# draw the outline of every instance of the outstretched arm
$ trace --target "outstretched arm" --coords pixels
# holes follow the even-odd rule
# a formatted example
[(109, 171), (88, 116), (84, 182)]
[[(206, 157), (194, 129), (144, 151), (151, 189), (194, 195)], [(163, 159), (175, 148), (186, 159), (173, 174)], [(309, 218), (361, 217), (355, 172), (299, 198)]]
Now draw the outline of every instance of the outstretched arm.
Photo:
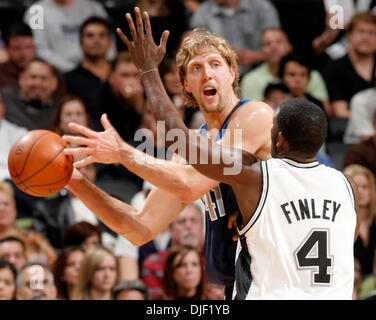
[[(132, 37), (132, 42), (117, 28), (117, 32), (127, 47), (135, 64), (140, 70), (145, 90), (149, 100), (152, 111), (156, 119), (165, 121), (166, 128), (166, 132), (173, 129), (178, 129), (180, 134), (179, 139), (175, 142), (171, 142), (177, 144), (177, 150), (184, 150), (181, 154), (185, 159), (191, 163), (193, 167), (211, 179), (231, 184), (235, 182), (245, 181), (247, 177), (247, 172), (250, 164), (258, 161), (255, 157), (239, 149), (232, 149), (223, 147), (208, 138), (188, 129), (180, 117), (174, 105), (167, 95), (157, 68), (158, 62), (156, 58), (157, 54), (158, 48), (165, 47), (167, 38), (162, 36), (160, 45), (156, 46), (153, 39), (148, 15), (145, 11), (142, 18), (139, 8), (135, 7), (135, 12), (137, 29), (130, 15), (127, 12), (126, 16)], [(191, 154), (196, 151), (197, 159), (206, 159), (205, 163), (201, 161), (198, 163), (193, 163), (189, 160), (195, 157)], [(231, 169), (235, 167), (236, 172), (230, 173)], [(169, 143), (168, 138), (165, 142)]]
[(81, 136), (72, 136), (66, 135), (62, 137), (68, 142), (81, 145), (81, 147), (64, 149), (64, 153), (75, 155), (85, 155), (84, 159), (75, 162), (75, 167), (79, 168), (94, 162), (101, 163), (119, 163), (143, 179), (148, 181), (154, 185), (174, 195), (184, 202), (190, 202), (195, 200), (200, 197), (214, 187), (218, 182), (208, 178), (198, 172), (191, 166), (187, 165), (181, 161), (179, 163), (155, 158), (125, 143), (116, 130), (111, 124), (106, 114), (100, 119), (105, 130), (101, 132), (96, 132), (79, 124), (69, 123), (70, 128), (81, 134)]
[(148, 196), (142, 210), (138, 211), (134, 208), (104, 192), (89, 181), (75, 168), (72, 177), (70, 181), (66, 187), (75, 195), (105, 224), (115, 232), (121, 235), (133, 243), (134, 245), (139, 246), (151, 240), (168, 226), (177, 215), (181, 212), (185, 205), (178, 199), (169, 193), (159, 189), (153, 189)]

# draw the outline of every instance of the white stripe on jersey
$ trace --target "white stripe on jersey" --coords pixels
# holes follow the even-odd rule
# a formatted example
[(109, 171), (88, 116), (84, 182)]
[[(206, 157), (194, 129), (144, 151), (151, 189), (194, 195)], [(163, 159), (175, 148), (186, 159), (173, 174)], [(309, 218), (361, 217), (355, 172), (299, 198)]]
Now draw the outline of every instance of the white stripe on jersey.
[[(354, 268), (353, 245), (356, 222), (353, 193), (350, 184), (340, 171), (316, 163), (300, 163), (287, 159), (271, 159), (261, 162), (263, 185), (258, 205), (251, 219), (239, 231), (240, 237), (245, 237), (246, 249), (251, 258), (248, 277), (253, 277), (249, 290), (243, 294), (248, 299), (351, 299), (354, 279)], [(236, 278), (244, 278), (245, 275), (236, 274)], [(237, 259), (241, 248), (238, 243)], [(233, 297), (237, 294), (235, 285)]]

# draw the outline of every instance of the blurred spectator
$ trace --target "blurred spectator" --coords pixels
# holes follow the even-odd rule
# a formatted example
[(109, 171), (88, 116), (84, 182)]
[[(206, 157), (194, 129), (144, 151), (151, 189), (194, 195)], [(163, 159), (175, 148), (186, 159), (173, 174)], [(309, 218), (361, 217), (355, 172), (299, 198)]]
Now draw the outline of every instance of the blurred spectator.
[(354, 245), (354, 257), (359, 260), (361, 267), (363, 277), (371, 273), (373, 269), (373, 264), (374, 254), (376, 247), (376, 189), (375, 178), (371, 171), (364, 167), (356, 164), (352, 164), (343, 169), (343, 173), (349, 175), (354, 180), (358, 187), (359, 195), (359, 209), (357, 213), (359, 217), (360, 221), (359, 235)]
[(17, 272), (15, 268), (11, 263), (4, 261), (0, 261), (0, 300), (14, 300), (16, 295), (16, 278)]
[(12, 236), (8, 236), (0, 239), (0, 259), (8, 262), (12, 264), (16, 269), (16, 270), (20, 270), (21, 268), (27, 261), (25, 244), (20, 238)]
[(274, 28), (278, 28), (280, 25), (278, 14), (272, 3), (267, 0), (207, 0), (202, 3), (198, 10), (193, 13), (190, 23), (191, 28), (201, 28), (206, 29), (221, 36), (226, 39), (233, 48), (238, 56), (239, 72), (242, 75), (248, 70), (250, 66), (258, 63), (262, 61), (264, 57), (260, 49), (261, 45), (261, 34), (265, 29)]
[[(376, 177), (376, 130), (375, 134), (371, 137), (360, 142), (351, 147), (347, 152), (345, 156), (343, 161), (342, 168), (343, 168), (351, 164), (358, 164), (363, 166), (367, 168), (372, 171), (372, 172)], [(376, 111), (370, 120), (373, 120), (373, 127), (376, 128)]]
[[(101, 113), (107, 113), (110, 121), (115, 128), (126, 142), (133, 142), (136, 130), (140, 127), (141, 119), (145, 106), (146, 101), (143, 87), (139, 73), (137, 68), (132, 61), (130, 54), (126, 51), (123, 51), (118, 54), (113, 62), (110, 76), (108, 82), (104, 87), (101, 103)], [(103, 129), (99, 123), (100, 129)]]
[[(33, 37), (36, 49), (37, 56), (46, 61), (57, 68), (62, 72), (67, 72), (73, 69), (79, 63), (82, 58), (82, 54), (79, 39), (79, 29), (81, 25), (88, 17), (97, 16), (107, 18), (107, 13), (101, 4), (96, 1), (82, 0), (42, 0), (32, 4), (43, 7), (43, 26), (40, 28), (33, 28)], [(24, 22), (29, 25), (34, 19), (29, 7), (26, 11), (24, 17)], [(112, 58), (115, 53), (115, 49), (112, 49)]]
[(321, 41), (321, 39), (326, 40), (327, 36), (331, 36), (333, 31), (337, 32), (337, 30), (331, 30), (327, 24), (328, 21), (323, 0), (307, 0), (303, 1), (299, 0), (271, 0), (278, 12), (279, 17), (282, 29), (287, 33), (295, 52), (305, 57), (309, 62), (312, 69), (320, 70), (329, 58), (322, 50), (328, 43)]
[(112, 30), (107, 20), (97, 17), (90, 17), (80, 26), (80, 44), (83, 54), (83, 58), (78, 66), (73, 70), (65, 74), (67, 90), (70, 93), (78, 96), (86, 102), (90, 116), (93, 120), (92, 126), (99, 123), (101, 114), (99, 109), (100, 105), (100, 96), (102, 88), (110, 73), (111, 69), (111, 63), (107, 58), (107, 54), (113, 45), (111, 35)]
[(0, 153), (0, 182), (6, 179), (10, 179), (8, 168), (8, 158), (9, 152), (15, 141), (20, 137), (27, 132), (26, 128), (18, 126), (10, 122), (4, 118), (5, 110), (5, 106), (3, 101), (1, 91), (0, 94), (0, 146), (1, 144)]
[(167, 93), (176, 106), (180, 114), (186, 125), (192, 129), (191, 122), (193, 115), (199, 111), (191, 107), (184, 105), (184, 97), (182, 91), (182, 87), (176, 63), (176, 52), (174, 51), (167, 52), (159, 67), (160, 75), (164, 85)]
[[(64, 234), (68, 233), (67, 229), (80, 222), (85, 222), (93, 226), (88, 229), (99, 229), (104, 231), (101, 240), (106, 247), (113, 248), (116, 238), (116, 234), (103, 225), (91, 211), (76, 197), (65, 189), (61, 189), (58, 193), (51, 197), (39, 199), (36, 203), (33, 211), (32, 228), (42, 234), (47, 238), (56, 250), (60, 250), (63, 246), (70, 245), (81, 245), (84, 238), (79, 238), (81, 242), (74, 241), (73, 244), (70, 240), (66, 243)], [(79, 169), (84, 176), (92, 182), (96, 182), (96, 168), (93, 163)], [(81, 227), (86, 230), (87, 225), (83, 223), (76, 226), (78, 232)], [(70, 236), (66, 236), (68, 240)]]
[(12, 24), (4, 38), (6, 53), (7, 51), (8, 58), (7, 62), (1, 63), (0, 66), (0, 87), (7, 86), (18, 86), (18, 80), (20, 75), (24, 70), (27, 65), (35, 56), (34, 45), (32, 36), (32, 32), (29, 26), (19, 22)]
[(276, 111), (279, 105), (285, 101), (293, 97), (289, 89), (286, 85), (286, 84), (280, 81), (274, 81), (276, 82), (271, 82), (265, 87), (264, 94), (264, 102), (268, 104)]
[(166, 258), (163, 275), (162, 284), (162, 288), (163, 292), (162, 296), (163, 300), (205, 300), (205, 292), (204, 266), (201, 258), (200, 253), (196, 248), (188, 246), (182, 246), (180, 247), (175, 247), (170, 249)]
[(86, 250), (91, 247), (94, 246), (102, 245), (101, 235), (103, 230), (101, 228), (90, 223), (86, 221), (82, 221), (72, 225), (65, 230), (64, 234), (63, 243), (63, 247), (72, 246), (82, 246)]
[(329, 61), (327, 65), (322, 69), (322, 73), (327, 85), (333, 110), (333, 116), (340, 118), (349, 118), (350, 114), (349, 102), (354, 95), (358, 92), (368, 88), (374, 87), (376, 83), (376, 75), (374, 71), (376, 67), (376, 17), (368, 12), (364, 12), (353, 15), (347, 31), (347, 36), (351, 45), (351, 47), (346, 55), (339, 59), (333, 61)]
[(78, 279), (73, 291), (72, 300), (112, 300), (112, 290), (117, 282), (118, 272), (118, 267), (117, 260), (112, 251), (100, 246), (95, 246), (88, 248), (82, 261)]
[[(264, 57), (264, 62), (259, 66), (245, 74), (241, 80), (241, 97), (244, 99), (256, 99), (262, 101), (264, 98), (264, 91), (268, 83), (279, 79), (278, 73), (281, 60), (284, 56), (292, 51), (292, 46), (286, 34), (282, 29), (273, 28), (263, 31), (261, 41), (261, 47)], [(311, 70), (306, 92), (325, 104), (329, 104), (329, 98), (325, 83), (320, 73), (316, 70)]]
[(85, 252), (83, 248), (79, 246), (70, 246), (64, 248), (59, 255), (55, 263), (53, 271), (57, 289), (57, 295), (58, 299), (63, 300), (71, 300), (74, 286), (77, 282), (82, 260)]
[[(130, 0), (128, 8), (115, 16), (116, 26), (120, 26), (127, 38), (131, 38), (128, 26), (124, 20), (124, 15), (127, 11), (131, 14), (133, 19), (135, 18), (134, 13), (134, 7), (138, 6), (142, 12), (147, 11), (149, 16), (152, 29), (153, 40), (157, 43), (159, 43), (162, 34), (164, 30), (169, 30), (170, 32), (169, 38), (167, 44), (167, 52), (177, 50), (185, 31), (189, 30), (188, 17), (185, 8), (181, 0)], [(119, 49), (126, 50), (126, 46), (122, 43), (118, 44)]]
[[(311, 70), (308, 61), (304, 57), (299, 55), (295, 53), (290, 53), (282, 58), (279, 69), (278, 74), (281, 80), (286, 84), (293, 96), (293, 97), (306, 99), (314, 103), (320, 107), (326, 114), (328, 117), (331, 113), (331, 110), (328, 108), (326, 109), (321, 101), (315, 98), (306, 91), (306, 89), (310, 79)], [(327, 104), (326, 107), (330, 107)]]
[(12, 187), (6, 182), (0, 182), (0, 239), (5, 237), (14, 236), (20, 238), (25, 244), (27, 257), (29, 261), (36, 261), (50, 265), (54, 263), (56, 259), (56, 254), (53, 248), (47, 239), (44, 238), (43, 235), (36, 231), (21, 229), (14, 226), (17, 212), (16, 208), (16, 204)]
[[(330, 27), (330, 22), (340, 24), (341, 29), (337, 28), (336, 29), (330, 28), (334, 31), (331, 32), (337, 31), (339, 35), (334, 43), (328, 47), (325, 51), (329, 55), (331, 59), (337, 59), (343, 57), (348, 51), (350, 45), (344, 31), (347, 29), (352, 17), (356, 14), (360, 12), (368, 11), (374, 6), (375, 0), (363, 0), (359, 1), (349, 0), (324, 0), (324, 2), (327, 14), (327, 21)], [(338, 12), (340, 8), (342, 11)], [(343, 18), (343, 21), (339, 20)]]
[(351, 144), (358, 143), (366, 140), (372, 137), (376, 133), (375, 129), (376, 113), (376, 88), (370, 88), (361, 91), (355, 94), (350, 101), (350, 116), (346, 128), (344, 135), (344, 143)]
[(376, 287), (376, 251), (374, 252), (373, 267), (373, 273), (365, 277), (362, 282), (358, 296), (360, 300), (367, 299), (374, 291), (373, 295), (375, 293)]
[(25, 127), (29, 130), (40, 129), (49, 129), (52, 117), (56, 107), (57, 101), (58, 73), (52, 66), (41, 60), (33, 59), (26, 67), (23, 73), (20, 75), (19, 82), (20, 87), (2, 87), (2, 91), (4, 103), (6, 107), (5, 118), (9, 121), (17, 125)]
[(113, 294), (114, 300), (148, 300), (148, 292), (146, 287), (143, 282), (139, 279), (134, 279), (136, 280), (123, 280), (118, 282), (113, 289)]
[(38, 263), (27, 263), (19, 270), (16, 281), (17, 289), (16, 295), (18, 300), (55, 300), (57, 296), (57, 292), (56, 287), (54, 283), (54, 279), (53, 275), (51, 271), (46, 265)]
[(69, 122), (74, 122), (90, 128), (90, 118), (85, 104), (83, 100), (77, 96), (73, 95), (67, 95), (61, 98), (58, 103), (54, 114), (52, 120), (51, 130), (62, 136), (65, 134), (73, 135), (77, 135), (77, 132), (72, 130), (68, 127)]
[[(183, 210), (173, 221), (170, 227), (171, 243), (171, 247), (178, 247), (184, 245), (189, 245), (195, 248), (202, 253), (204, 237), (203, 221), (201, 211), (195, 204), (189, 203)], [(165, 249), (151, 254), (143, 260), (141, 272), (141, 278), (147, 287), (148, 289), (150, 299), (154, 299), (162, 295), (162, 279), (164, 271), (163, 272), (166, 257), (169, 249)]]
[(354, 262), (354, 284), (352, 300), (358, 300), (359, 298), (359, 294), (361, 287), (362, 279), (362, 275), (361, 266), (358, 260), (355, 257)]

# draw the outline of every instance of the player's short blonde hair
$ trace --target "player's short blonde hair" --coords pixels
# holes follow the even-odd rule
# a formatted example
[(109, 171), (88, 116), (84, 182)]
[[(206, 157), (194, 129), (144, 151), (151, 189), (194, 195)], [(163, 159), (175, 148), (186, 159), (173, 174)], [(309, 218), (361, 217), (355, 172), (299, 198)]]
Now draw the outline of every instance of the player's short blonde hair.
[(176, 56), (176, 59), (180, 80), (183, 86), (183, 93), (185, 98), (185, 102), (187, 106), (199, 107), (193, 95), (187, 92), (184, 87), (184, 79), (186, 75), (187, 66), (190, 60), (193, 58), (203, 50), (214, 49), (218, 50), (227, 63), (229, 67), (233, 67), (235, 74), (235, 79), (232, 85), (235, 94), (238, 95), (239, 91), (239, 75), (238, 71), (237, 58), (235, 53), (225, 39), (217, 35), (206, 30), (197, 28), (190, 32), (183, 40)]

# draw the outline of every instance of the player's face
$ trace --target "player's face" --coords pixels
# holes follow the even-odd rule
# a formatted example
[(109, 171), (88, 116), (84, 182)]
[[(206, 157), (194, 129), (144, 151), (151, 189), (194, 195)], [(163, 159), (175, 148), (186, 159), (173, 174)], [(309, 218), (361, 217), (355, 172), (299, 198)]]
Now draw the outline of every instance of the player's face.
[(98, 290), (103, 291), (111, 290), (115, 284), (117, 279), (117, 269), (115, 257), (114, 258), (111, 254), (107, 254), (104, 258), (102, 262), (95, 271), (92, 278), (91, 283), (92, 288), (94, 288)]
[(184, 81), (184, 86), (187, 92), (192, 94), (196, 100), (202, 112), (209, 113), (220, 112), (233, 103), (232, 96), (233, 90), (232, 85), (235, 78), (235, 73), (233, 68), (229, 66), (225, 60), (217, 50), (213, 48), (208, 50), (203, 50), (188, 62), (186, 73)]

